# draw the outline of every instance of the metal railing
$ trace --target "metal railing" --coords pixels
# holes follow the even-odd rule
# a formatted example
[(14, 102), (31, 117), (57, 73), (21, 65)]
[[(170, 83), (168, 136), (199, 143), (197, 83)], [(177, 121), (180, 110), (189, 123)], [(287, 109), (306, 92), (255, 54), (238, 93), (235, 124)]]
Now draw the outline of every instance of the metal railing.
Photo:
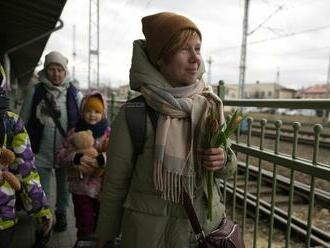
[[(279, 153), (282, 121), (277, 119), (274, 123), (275, 134), (273, 138), (275, 146), (271, 149), (264, 148), (267, 119), (261, 119), (259, 126), (259, 146), (251, 145), (251, 139), (252, 127), (254, 120), (250, 116), (247, 120), (247, 128), (246, 141), (241, 137), (239, 131), (236, 137), (236, 141), (232, 143), (232, 147), (241, 157), (245, 157), (245, 161), (240, 163), (244, 166), (243, 177), (244, 175), (244, 185), (243, 192), (238, 193), (237, 182), (237, 173), (235, 176), (231, 188), (233, 202), (232, 206), (233, 210), (233, 218), (236, 218), (236, 202), (240, 194), (242, 201), (242, 229), (244, 234), (246, 227), (246, 217), (248, 213), (248, 204), (252, 194), (255, 198), (254, 211), (255, 221), (252, 247), (258, 247), (258, 237), (260, 217), (260, 213), (264, 211), (265, 206), (261, 204), (262, 200), (261, 193), (262, 189), (265, 185), (262, 180), (263, 174), (263, 163), (267, 162), (272, 165), (271, 175), (273, 179), (271, 183), (271, 195), (269, 203), (269, 208), (267, 211), (269, 218), (268, 247), (272, 247), (274, 236), (274, 228), (275, 222), (279, 222), (279, 218), (276, 205), (278, 169), (280, 167), (286, 168), (288, 172), (289, 183), (287, 191), (288, 197), (286, 213), (286, 219), (281, 219), (282, 223), (285, 228), (285, 247), (289, 247), (293, 230), (296, 232), (296, 226), (292, 223), (294, 203), (295, 188), (295, 174), (301, 173), (311, 178), (304, 183), (309, 185), (309, 189), (307, 213), (306, 231), (300, 230), (304, 235), (305, 239), (304, 241), (305, 247), (310, 247), (313, 245), (320, 245), (323, 247), (330, 247), (330, 240), (328, 235), (324, 240), (319, 240), (312, 232), (315, 228), (313, 225), (313, 216), (315, 213), (315, 201), (316, 181), (321, 179), (326, 181), (330, 186), (330, 168), (329, 161), (325, 164), (318, 161), (320, 145), (320, 136), (323, 128), (321, 124), (315, 124), (313, 128), (313, 146), (312, 159), (308, 160), (299, 158), (297, 154), (301, 123), (292, 121), (293, 136), (291, 141), (292, 145), (292, 153)], [(315, 99), (311, 100), (291, 99), (279, 99), (275, 100), (261, 99), (228, 100), (224, 99), (224, 106), (231, 106), (243, 109), (249, 107), (276, 108), (305, 109), (317, 109), (330, 110), (330, 99)], [(254, 194), (249, 193), (250, 172), (249, 168), (251, 157), (258, 160), (257, 192)], [(220, 84), (218, 93), (223, 98), (224, 85)], [(228, 183), (224, 182), (224, 188), (226, 189)], [(328, 221), (328, 227), (330, 224), (330, 215)], [(330, 201), (327, 202), (329, 207)]]

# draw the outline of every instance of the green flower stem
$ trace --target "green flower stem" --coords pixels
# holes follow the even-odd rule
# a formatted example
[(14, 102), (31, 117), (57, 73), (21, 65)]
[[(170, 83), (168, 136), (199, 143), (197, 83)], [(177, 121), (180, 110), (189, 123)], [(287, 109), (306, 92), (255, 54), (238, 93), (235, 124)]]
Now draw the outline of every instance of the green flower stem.
[(207, 216), (207, 217), (211, 222), (212, 220), (212, 208), (213, 192), (214, 174), (214, 172), (212, 171), (208, 171), (207, 174), (207, 183), (208, 199)]
[[(235, 131), (244, 117), (241, 111), (235, 110), (227, 125), (219, 125), (219, 115), (215, 112), (211, 110), (209, 113), (207, 129), (208, 148), (224, 147), (222, 148), (227, 149), (227, 140), (231, 134)], [(213, 193), (214, 175), (214, 171), (207, 171), (207, 189), (208, 193), (207, 210), (207, 218), (212, 221), (212, 207)]]

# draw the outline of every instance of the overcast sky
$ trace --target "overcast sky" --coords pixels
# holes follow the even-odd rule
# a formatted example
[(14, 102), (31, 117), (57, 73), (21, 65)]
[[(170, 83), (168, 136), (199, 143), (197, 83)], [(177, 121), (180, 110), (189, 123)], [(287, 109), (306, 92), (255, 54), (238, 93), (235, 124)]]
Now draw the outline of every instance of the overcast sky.
[[(172, 11), (186, 16), (194, 21), (200, 29), (203, 35), (202, 54), (205, 61), (211, 56), (213, 62), (211, 68), (211, 80), (213, 85), (221, 79), (228, 83), (238, 83), (244, 0), (100, 0), (100, 82), (116, 86), (127, 84), (131, 59), (133, 40), (143, 38), (141, 20), (143, 16), (163, 11)], [(249, 29), (251, 33), (248, 37), (246, 83), (253, 83), (258, 80), (262, 82), (275, 82), (279, 70), (279, 80), (282, 85), (293, 88), (306, 87), (315, 84), (326, 83), (330, 50), (330, 20), (329, 16), (330, 0), (250, 0), (249, 23)], [(70, 70), (72, 69), (73, 35), (73, 25), (76, 25), (76, 76), (80, 83), (81, 87), (87, 87), (88, 59), (88, 46), (89, 0), (68, 0), (61, 17), (65, 25), (63, 29), (52, 34), (46, 47), (45, 53), (54, 50), (59, 50), (68, 57)], [(204, 78), (208, 80), (206, 72)]]

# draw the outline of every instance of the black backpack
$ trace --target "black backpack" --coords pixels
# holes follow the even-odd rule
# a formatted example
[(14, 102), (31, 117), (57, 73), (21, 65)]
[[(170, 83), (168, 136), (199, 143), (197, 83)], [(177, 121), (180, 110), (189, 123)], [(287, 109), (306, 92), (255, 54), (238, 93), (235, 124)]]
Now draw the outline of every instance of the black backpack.
[(125, 108), (126, 114), (126, 119), (129, 131), (133, 145), (134, 149), (134, 155), (133, 159), (134, 163), (135, 163), (138, 156), (143, 153), (144, 146), (146, 134), (146, 127), (147, 115), (148, 115), (152, 123), (154, 130), (156, 130), (157, 123), (158, 117), (158, 113), (147, 104), (143, 96), (141, 95), (126, 102)]

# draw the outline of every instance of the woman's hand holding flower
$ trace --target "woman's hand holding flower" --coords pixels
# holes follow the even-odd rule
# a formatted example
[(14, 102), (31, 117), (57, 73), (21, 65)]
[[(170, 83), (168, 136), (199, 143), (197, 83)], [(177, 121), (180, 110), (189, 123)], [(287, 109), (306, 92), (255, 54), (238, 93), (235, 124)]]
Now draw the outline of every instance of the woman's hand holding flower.
[(212, 205), (213, 193), (214, 175), (214, 171), (221, 169), (225, 166), (226, 160), (226, 154), (225, 150), (220, 147), (227, 147), (227, 140), (232, 133), (237, 129), (241, 121), (244, 117), (241, 111), (235, 110), (228, 123), (228, 125), (221, 124), (219, 116), (221, 114), (213, 109), (210, 109), (208, 115), (206, 123), (206, 129), (208, 148), (204, 150), (202, 157), (202, 166), (206, 169), (207, 175), (208, 206), (208, 219), (212, 220)]
[(206, 170), (211, 171), (215, 171), (220, 170), (223, 168), (224, 168), (226, 160), (226, 153), (224, 149), (220, 147), (216, 147), (218, 148), (210, 148), (203, 150), (202, 155), (202, 165)]

